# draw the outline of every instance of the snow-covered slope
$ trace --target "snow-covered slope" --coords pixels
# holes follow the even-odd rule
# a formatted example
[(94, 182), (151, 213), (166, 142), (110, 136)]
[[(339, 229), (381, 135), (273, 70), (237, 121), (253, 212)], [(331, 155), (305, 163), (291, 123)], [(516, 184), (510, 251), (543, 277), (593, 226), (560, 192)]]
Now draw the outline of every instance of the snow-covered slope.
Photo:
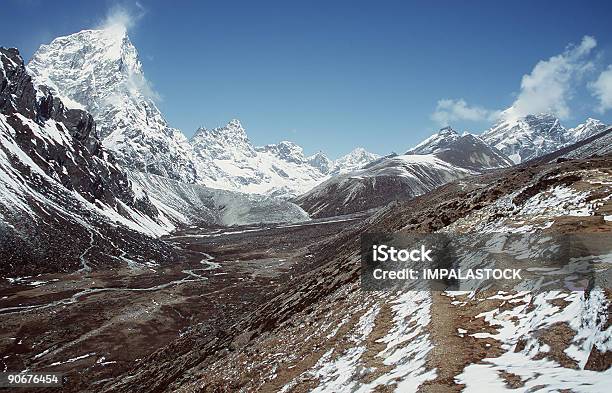
[(144, 75), (137, 51), (131, 42), (123, 26), (112, 26), (102, 30), (86, 30), (53, 40), (50, 44), (41, 46), (28, 64), (28, 69), (37, 84), (46, 85), (69, 106), (87, 110), (94, 116), (105, 147), (113, 151), (120, 162), (125, 166), (187, 182), (194, 182), (197, 178), (191, 149), (186, 138), (179, 130), (169, 127), (153, 100), (154, 94)]
[(191, 140), (200, 175), (199, 181), (209, 187), (252, 193), (282, 196), (289, 196), (299, 194), (313, 187), (324, 179), (325, 175), (317, 165), (304, 156), (302, 148), (291, 142), (286, 141), (261, 147), (253, 146), (240, 122), (232, 119), (226, 126), (212, 129), (199, 128)]
[(307, 213), (293, 203), (277, 198), (231, 191), (207, 188), (201, 185), (184, 183), (160, 176), (138, 172), (130, 172), (129, 176), (136, 194), (146, 191), (153, 205), (173, 222), (180, 224), (190, 224), (243, 225), (259, 223), (292, 222), (304, 221), (309, 219)]
[(392, 200), (409, 199), (429, 191), (445, 183), (470, 175), (472, 171), (452, 165), (431, 154), (425, 155), (406, 155), (383, 158), (367, 167), (344, 174), (335, 176), (297, 198), (296, 203), (302, 207), (314, 217), (322, 217), (340, 215), (362, 211), (385, 204)]
[(169, 261), (168, 250), (151, 238), (169, 231), (174, 226), (152, 205), (146, 194), (134, 195), (126, 174), (105, 150), (97, 137), (95, 124), (91, 115), (79, 109), (66, 109), (60, 100), (46, 91), (36, 90), (17, 50), (0, 48), (0, 223), (0, 254), (3, 260), (1, 268), (16, 271), (32, 271), (81, 268), (88, 269), (97, 264), (116, 262), (117, 255), (128, 255), (132, 258), (149, 258), (153, 255), (163, 255)]
[(481, 137), (485, 142), (506, 154), (514, 163), (520, 163), (559, 149), (572, 141), (572, 137), (565, 128), (560, 123), (559, 119), (552, 115), (543, 113), (535, 115), (529, 115), (522, 118), (509, 120), (503, 119), (481, 135)]
[(599, 120), (591, 118), (588, 118), (585, 122), (575, 127), (568, 130), (568, 134), (572, 135), (573, 141), (579, 141), (583, 140), (600, 133), (610, 127)]
[(495, 148), (490, 146), (479, 137), (469, 133), (465, 133), (460, 135), (450, 127), (445, 127), (410, 150), (405, 154), (433, 154), (445, 161), (460, 167), (478, 171), (488, 169), (507, 167), (513, 165), (513, 162), (501, 152)]

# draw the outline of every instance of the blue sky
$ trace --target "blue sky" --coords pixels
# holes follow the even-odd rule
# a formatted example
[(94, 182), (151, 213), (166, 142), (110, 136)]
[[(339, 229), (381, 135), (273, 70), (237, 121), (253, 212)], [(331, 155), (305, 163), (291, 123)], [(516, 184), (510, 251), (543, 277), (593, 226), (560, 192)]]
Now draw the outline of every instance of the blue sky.
[(402, 152), (448, 122), (456, 129), (482, 132), (505, 108), (550, 108), (562, 115), (564, 125), (573, 126), (590, 116), (612, 123), (612, 69), (605, 73), (612, 60), (612, 2), (519, 1), (511, 2), (459, 2), (357, 1), (200, 1), (78, 2), (74, 1), (12, 0), (3, 3), (0, 46), (18, 46), (27, 61), (39, 45), (60, 36), (98, 25), (118, 4), (133, 15), (135, 22), (129, 34), (139, 51), (146, 76), (163, 99), (158, 103), (169, 123), (190, 136), (198, 126), (215, 127), (239, 117), (255, 145), (272, 143), (285, 139), (300, 143), (308, 154), (322, 149), (334, 158), (358, 145), (376, 153)]

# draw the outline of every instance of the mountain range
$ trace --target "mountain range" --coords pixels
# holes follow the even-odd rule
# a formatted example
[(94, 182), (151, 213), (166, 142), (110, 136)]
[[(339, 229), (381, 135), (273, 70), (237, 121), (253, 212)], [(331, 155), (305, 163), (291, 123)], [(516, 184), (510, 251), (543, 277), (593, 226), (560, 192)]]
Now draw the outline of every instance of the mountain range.
[(28, 70), (37, 85), (45, 86), (70, 107), (87, 110), (94, 116), (104, 146), (115, 154), (118, 161), (124, 166), (138, 171), (166, 177), (186, 183), (197, 183), (216, 188), (269, 195), (290, 196), (301, 194), (333, 174), (346, 172), (366, 164), (377, 156), (358, 149), (335, 161), (331, 161), (322, 152), (306, 158), (300, 146), (287, 141), (261, 147), (253, 146), (240, 122), (234, 119), (225, 126), (211, 129), (201, 128), (196, 131), (192, 139), (188, 140), (182, 132), (169, 126), (155, 103), (154, 96), (144, 75), (137, 51), (131, 42), (124, 28), (114, 27), (100, 30), (86, 30), (56, 39), (38, 49), (28, 64)]
[[(103, 145), (116, 156), (118, 163), (127, 168), (187, 183), (195, 183), (215, 188), (287, 198), (299, 196), (337, 175), (342, 175), (361, 168), (380, 157), (359, 148), (333, 162), (322, 152), (306, 157), (301, 147), (289, 141), (257, 147), (252, 144), (240, 122), (236, 118), (223, 127), (198, 129), (189, 141), (181, 131), (169, 126), (155, 103), (155, 96), (144, 75), (137, 51), (124, 28), (115, 26), (107, 29), (87, 30), (54, 39), (50, 44), (41, 46), (29, 62), (28, 70), (36, 85), (45, 86), (68, 107), (87, 110), (94, 116)], [(551, 152), (604, 130), (606, 125), (593, 118), (572, 129), (565, 128), (555, 116), (548, 114), (536, 114), (516, 119), (506, 119), (504, 111), (500, 121), (478, 136), (466, 134), (460, 137), (463, 143), (483, 142), (489, 145), (488, 157), (496, 162), (469, 162), (480, 158), (472, 157), (461, 164), (463, 168), (479, 170), (481, 164), (491, 167), (523, 162)], [(430, 138), (408, 152), (410, 154), (434, 154), (436, 141)], [(456, 161), (452, 156), (448, 162)]]
[[(3, 152), (1, 184), (5, 189), (2, 206), (4, 243), (8, 250), (14, 242), (32, 238), (29, 234), (49, 225), (50, 217), (58, 215), (66, 218), (80, 235), (101, 238), (87, 253), (117, 242), (103, 232), (117, 226), (141, 236), (158, 237), (178, 227), (195, 223), (231, 225), (261, 222), (295, 221), (364, 211), (397, 200), (410, 199), (457, 179), (535, 159), (605, 131), (608, 127), (594, 118), (572, 129), (564, 128), (557, 118), (549, 114), (536, 114), (517, 119), (500, 121), (480, 136), (467, 133), (460, 134), (448, 126), (401, 155), (378, 156), (360, 147), (333, 162), (322, 151), (307, 157), (300, 146), (288, 141), (258, 147), (253, 145), (240, 121), (233, 119), (226, 126), (209, 129), (200, 127), (189, 141), (179, 130), (169, 126), (155, 103), (155, 97), (144, 75), (137, 51), (124, 29), (111, 28), (99, 30), (86, 30), (54, 40), (37, 51), (26, 67), (15, 49), (2, 49), (2, 118)], [(29, 248), (40, 253), (53, 247), (50, 241)], [(82, 254), (71, 259), (85, 265)]]
[(53, 91), (35, 84), (27, 72), (18, 50), (0, 48), (0, 252), (5, 262), (0, 268), (14, 273), (80, 269), (91, 270), (95, 264), (140, 263), (152, 258), (172, 262), (173, 249), (153, 240), (181, 226), (199, 223), (210, 225), (230, 225), (280, 221), (289, 222), (306, 220), (308, 216), (298, 207), (286, 201), (264, 196), (217, 190), (123, 167), (115, 158), (115, 151), (110, 150), (101, 142), (93, 116), (84, 110), (66, 107)]
[(609, 127), (598, 120), (590, 118), (583, 123), (573, 128), (568, 129), (563, 126), (558, 118), (553, 115), (544, 113), (529, 115), (521, 118), (508, 120), (503, 118), (504, 114), (502, 112), (502, 119), (481, 135), (483, 140), (505, 154), (515, 163), (524, 162), (554, 151), (599, 133)]
[[(0, 48), (0, 328), (0, 367), (4, 370), (43, 370), (65, 374), (63, 392), (254, 392), (483, 391), (605, 391), (610, 381), (612, 337), (608, 262), (612, 213), (612, 128), (593, 118), (574, 128), (565, 128), (554, 115), (542, 113), (516, 119), (505, 116), (479, 136), (445, 127), (402, 154), (379, 156), (360, 148), (334, 161), (321, 152), (307, 157), (301, 147), (288, 141), (262, 146), (253, 145), (240, 121), (234, 119), (222, 127), (198, 129), (190, 140), (165, 121), (124, 28), (80, 31), (42, 46), (26, 66), (17, 49)], [(365, 291), (362, 235), (381, 234), (390, 237), (431, 234), (444, 236), (467, 235), (467, 243), (452, 252), (477, 262), (481, 257), (472, 246), (495, 251), (504, 267), (523, 266), (526, 277), (502, 292), (493, 286), (478, 292), (456, 280), (441, 282), (440, 290), (426, 291), (409, 281), (397, 291)], [(555, 261), (543, 269), (531, 264), (558, 249), (564, 250), (572, 268), (588, 269), (585, 281)], [(589, 241), (567, 250), (549, 242), (560, 233), (584, 235)], [(520, 255), (507, 260), (507, 245)], [(554, 283), (565, 283), (567, 290), (552, 290)]]

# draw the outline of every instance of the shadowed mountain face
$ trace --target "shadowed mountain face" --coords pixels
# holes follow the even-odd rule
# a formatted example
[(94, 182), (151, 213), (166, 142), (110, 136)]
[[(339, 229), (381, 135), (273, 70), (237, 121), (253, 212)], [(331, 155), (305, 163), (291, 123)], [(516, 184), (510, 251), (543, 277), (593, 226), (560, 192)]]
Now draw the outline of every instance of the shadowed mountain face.
[(105, 150), (97, 136), (95, 124), (91, 115), (79, 109), (69, 109), (47, 89), (36, 89), (25, 69), (22, 59), (17, 50), (0, 48), (0, 227), (0, 248), (5, 262), (2, 266), (3, 271), (48, 271), (59, 269), (89, 268), (89, 260), (111, 262), (114, 256), (128, 251), (136, 258), (158, 253), (167, 257), (171, 254), (167, 248), (146, 237), (165, 231), (164, 223), (159, 220), (158, 212), (145, 194), (137, 196), (133, 192), (126, 174)]

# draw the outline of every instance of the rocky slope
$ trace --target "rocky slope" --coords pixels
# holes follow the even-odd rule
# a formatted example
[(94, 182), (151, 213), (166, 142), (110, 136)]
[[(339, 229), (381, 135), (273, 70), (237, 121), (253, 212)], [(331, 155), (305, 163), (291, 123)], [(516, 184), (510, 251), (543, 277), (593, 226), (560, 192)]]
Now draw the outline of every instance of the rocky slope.
[(490, 389), (604, 391), (609, 383), (612, 330), (609, 311), (612, 294), (608, 289), (595, 286), (585, 292), (427, 292), (423, 291), (367, 292), (360, 288), (360, 234), (366, 232), (420, 233), (425, 232), (469, 233), (506, 233), (510, 231), (525, 233), (610, 233), (611, 192), (608, 180), (612, 166), (612, 157), (607, 157), (505, 169), (449, 184), (423, 196), (389, 205), (364, 222), (347, 229), (312, 247), (312, 270), (291, 280), (275, 292), (276, 296), (234, 326), (211, 337), (196, 329), (146, 359), (122, 377), (109, 382), (99, 390), (107, 392), (263, 391), (267, 392), (442, 391), (480, 391), (485, 384)]
[(69, 109), (47, 89), (36, 89), (26, 70), (17, 49), (0, 49), (0, 252), (3, 256), (2, 270), (15, 272), (50, 271), (57, 269), (89, 268), (96, 263), (116, 263), (115, 257), (126, 252), (133, 258), (161, 256), (169, 260), (170, 249), (148, 237), (165, 233), (170, 226), (145, 194), (135, 195), (126, 174), (106, 151), (98, 138), (95, 122), (90, 114), (78, 109)]
[(407, 155), (387, 157), (382, 158), (359, 170), (335, 176), (295, 199), (296, 203), (303, 208), (313, 217), (327, 217), (358, 212), (381, 206), (393, 200), (408, 200), (446, 183), (474, 173), (469, 170), (458, 167), (431, 155)]

